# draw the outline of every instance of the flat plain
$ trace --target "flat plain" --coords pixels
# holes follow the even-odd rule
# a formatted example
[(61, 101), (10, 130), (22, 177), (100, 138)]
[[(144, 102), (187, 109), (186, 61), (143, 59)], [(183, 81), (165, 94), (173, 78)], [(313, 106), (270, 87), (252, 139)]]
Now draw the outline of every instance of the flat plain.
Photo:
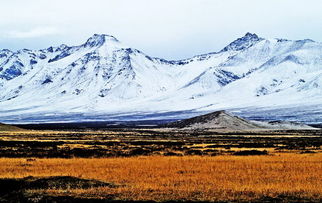
[(41, 202), (51, 201), (68, 202), (90, 201), (94, 202), (107, 201), (134, 201), (141, 200), (164, 201), (201, 201), (224, 202), (322, 202), (322, 132), (318, 130), (307, 130), (231, 132), (170, 130), (166, 129), (109, 129), (103, 130), (38, 131), (33, 130), (23, 131), (1, 131), (0, 136), (0, 201), (18, 201)]

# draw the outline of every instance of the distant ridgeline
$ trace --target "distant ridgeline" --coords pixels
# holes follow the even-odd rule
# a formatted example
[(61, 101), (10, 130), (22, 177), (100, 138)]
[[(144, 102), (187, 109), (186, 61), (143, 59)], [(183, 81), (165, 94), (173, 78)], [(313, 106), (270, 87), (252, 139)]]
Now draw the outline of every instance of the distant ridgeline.
[[(78, 46), (72, 46), (62, 45), (39, 50), (23, 49), (15, 52), (6, 49), (0, 50), (0, 122), (37, 122), (37, 118), (41, 116), (47, 121), (53, 121), (68, 117), (67, 121), (88, 121), (89, 116), (95, 120), (95, 116), (108, 115), (139, 115), (143, 117), (147, 114), (190, 111), (209, 112), (221, 109), (240, 112), (242, 116), (247, 116), (250, 111), (260, 119), (275, 120), (288, 120), (312, 123), (322, 123), (322, 96), (321, 92), (322, 84), (321, 66), (322, 44), (308, 39), (302, 40), (268, 39), (260, 37), (255, 34), (248, 33), (237, 39), (219, 51), (196, 56), (182, 60), (167, 60), (149, 56), (138, 50), (125, 45), (111, 35), (95, 34), (84, 43)], [(78, 115), (74, 118), (67, 116), (72, 114)], [(179, 118), (177, 113), (172, 119)]]

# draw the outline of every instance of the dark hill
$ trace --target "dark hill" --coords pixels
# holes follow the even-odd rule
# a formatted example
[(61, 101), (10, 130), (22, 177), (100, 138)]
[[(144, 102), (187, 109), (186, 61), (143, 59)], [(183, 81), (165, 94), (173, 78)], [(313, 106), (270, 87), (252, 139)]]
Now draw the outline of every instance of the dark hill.
[(15, 126), (4, 124), (0, 123), (0, 131), (15, 131), (24, 130), (20, 128)]
[(169, 123), (165, 125), (165, 127), (174, 128), (200, 129), (213, 129), (234, 130), (244, 130), (259, 129), (263, 129), (263, 127), (262, 127), (242, 118), (232, 115), (224, 111), (217, 111), (215, 112), (195, 117), (188, 119), (178, 121)]

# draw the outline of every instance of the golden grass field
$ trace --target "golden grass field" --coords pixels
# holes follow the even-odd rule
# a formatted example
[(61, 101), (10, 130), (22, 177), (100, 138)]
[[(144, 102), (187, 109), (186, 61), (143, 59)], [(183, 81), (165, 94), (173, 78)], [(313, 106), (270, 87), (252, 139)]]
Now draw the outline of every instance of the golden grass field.
[(161, 156), (145, 156), (106, 158), (73, 158), (69, 159), (59, 158), (39, 158), (30, 161), (25, 158), (0, 158), (0, 178), (20, 178), (28, 176), (73, 176), (88, 179), (95, 179), (116, 184), (120, 187), (112, 188), (107, 187), (84, 189), (61, 189), (57, 188), (27, 191), (33, 194), (43, 194), (59, 196), (72, 196), (86, 198), (111, 198), (115, 200), (148, 200), (163, 201), (167, 200), (222, 201), (259, 201), (265, 198), (278, 198), (285, 199), (289, 198), (293, 202), (300, 199), (318, 202), (322, 200), (322, 153), (307, 154), (287, 153), (275, 153), (274, 155), (252, 156), (234, 156), (230, 155), (208, 156), (185, 156), (181, 157), (175, 156), (171, 157)]
[[(136, 200), (143, 200), (166, 201), (180, 200), (224, 202), (239, 201), (254, 202), (322, 202), (322, 139), (320, 130), (243, 132), (179, 131), (168, 131), (161, 129), (120, 129), (118, 130), (108, 130), (56, 131), (50, 130), (4, 131), (0, 132), (0, 176), (0, 201), (23, 202), (27, 201), (36, 202), (74, 202), (92, 200), (121, 200), (125, 201)], [(115, 186), (84, 186), (86, 180), (96, 180), (114, 184)], [(45, 178), (49, 177), (59, 177), (53, 181)], [(72, 177), (68, 181), (61, 177)], [(38, 181), (38, 186), (31, 185)]]

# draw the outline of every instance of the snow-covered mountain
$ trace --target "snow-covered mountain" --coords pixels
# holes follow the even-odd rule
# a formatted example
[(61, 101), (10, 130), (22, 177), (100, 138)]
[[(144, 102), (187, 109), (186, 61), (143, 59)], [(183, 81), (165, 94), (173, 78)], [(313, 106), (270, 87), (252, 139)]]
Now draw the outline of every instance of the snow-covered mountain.
[(5, 49), (0, 51), (0, 122), (29, 122), (62, 120), (69, 121), (92, 119), (107, 119), (119, 116), (135, 115), (139, 119), (144, 115), (157, 115), (162, 117), (179, 116), (175, 112), (189, 112), (195, 114), (222, 109), (230, 110), (243, 116), (261, 119), (277, 119), (296, 120), (308, 122), (322, 122), (322, 43), (307, 40), (265, 39), (259, 37), (255, 34), (247, 33), (246, 35), (234, 41), (220, 51), (196, 56), (185, 60), (172, 61), (151, 57), (140, 51), (126, 46), (112, 36), (95, 34), (80, 46), (71, 46), (63, 45), (35, 51), (26, 49), (14, 52)]

